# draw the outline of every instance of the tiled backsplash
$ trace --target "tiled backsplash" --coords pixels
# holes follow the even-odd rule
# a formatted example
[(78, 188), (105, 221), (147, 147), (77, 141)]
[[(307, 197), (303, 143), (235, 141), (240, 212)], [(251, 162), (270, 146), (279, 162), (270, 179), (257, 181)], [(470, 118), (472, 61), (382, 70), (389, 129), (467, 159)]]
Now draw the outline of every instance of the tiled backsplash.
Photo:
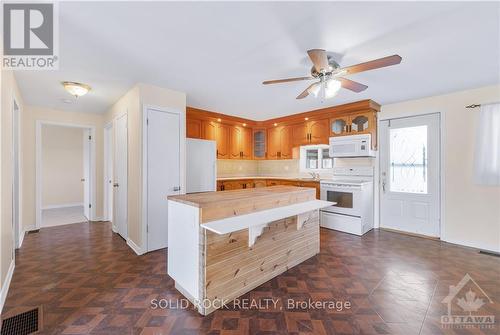
[[(308, 172), (300, 172), (300, 166), (299, 159), (281, 160), (223, 160), (219, 159), (217, 162), (217, 177), (251, 177), (255, 176), (284, 177), (309, 177)], [(375, 158), (336, 158), (334, 164), (336, 166), (374, 166), (375, 162)], [(322, 178), (326, 178), (331, 177), (332, 173), (331, 169), (320, 173)]]
[(254, 160), (243, 160), (217, 159), (217, 177), (224, 177), (257, 176), (258, 174), (258, 161)]
[(266, 160), (258, 161), (258, 167), (259, 175), (266, 176), (284, 176), (297, 177), (300, 175), (299, 164), (299, 159), (291, 159), (289, 160)]

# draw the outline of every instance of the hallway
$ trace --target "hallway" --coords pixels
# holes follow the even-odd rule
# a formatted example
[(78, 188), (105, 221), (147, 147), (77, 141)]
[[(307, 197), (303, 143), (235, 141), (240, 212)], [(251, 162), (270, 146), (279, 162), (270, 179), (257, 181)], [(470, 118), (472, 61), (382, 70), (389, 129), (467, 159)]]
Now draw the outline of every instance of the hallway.
[[(182, 299), (180, 293), (175, 290), (173, 281), (166, 273), (166, 249), (139, 256), (135, 255), (120, 237), (112, 232), (110, 223), (94, 222), (46, 228), (26, 236), (23, 246), (16, 254), (16, 267), (4, 310), (3, 317), (31, 306), (43, 306), (44, 334), (206, 334), (299, 334), (442, 334), (440, 316), (446, 313), (446, 306), (440, 302), (448, 293), (449, 285), (455, 285), (468, 272), (495, 303), (483, 306), (481, 312), (496, 315), (496, 323), (500, 317), (500, 258), (479, 254), (473, 250), (435, 241), (383, 231), (373, 231), (362, 238), (322, 229), (321, 234), (321, 253), (252, 291), (241, 298), (263, 299), (267, 297), (279, 300), (278, 308), (266, 310), (219, 310), (206, 317), (201, 316), (191, 309), (151, 309), (151, 299)], [(288, 299), (336, 300), (349, 301), (353, 307), (340, 312), (330, 309), (304, 310), (291, 310), (282, 305)], [(470, 331), (471, 334), (498, 334), (498, 328)], [(455, 334), (449, 328), (445, 334)]]

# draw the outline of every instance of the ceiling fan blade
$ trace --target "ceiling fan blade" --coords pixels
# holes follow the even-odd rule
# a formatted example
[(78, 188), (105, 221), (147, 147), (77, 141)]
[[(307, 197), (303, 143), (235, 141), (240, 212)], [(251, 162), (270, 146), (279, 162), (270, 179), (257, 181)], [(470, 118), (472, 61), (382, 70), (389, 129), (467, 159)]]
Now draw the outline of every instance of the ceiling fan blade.
[(382, 58), (355, 65), (349, 66), (341, 69), (340, 72), (343, 74), (352, 74), (379, 68), (395, 65), (400, 63), (402, 59), (400, 55), (393, 55), (386, 57)]
[(335, 79), (341, 82), (341, 86), (346, 89), (348, 89), (357, 93), (358, 93), (365, 90), (368, 86), (345, 78), (337, 77)]
[(320, 82), (317, 82), (310, 85), (302, 92), (295, 98), (298, 99), (302, 99), (306, 97), (311, 93), (312, 89), (313, 89), (318, 85), (320, 85)]
[(329, 64), (327, 55), (325, 50), (321, 49), (312, 49), (307, 51), (308, 54), (317, 72), (321, 72), (324, 71), (328, 72), (330, 70), (330, 66)]
[(316, 79), (313, 77), (297, 77), (295, 78), (291, 78), (275, 80), (268, 80), (263, 82), (262, 84), (266, 85), (271, 84), (281, 83), (297, 81), (306, 80)]

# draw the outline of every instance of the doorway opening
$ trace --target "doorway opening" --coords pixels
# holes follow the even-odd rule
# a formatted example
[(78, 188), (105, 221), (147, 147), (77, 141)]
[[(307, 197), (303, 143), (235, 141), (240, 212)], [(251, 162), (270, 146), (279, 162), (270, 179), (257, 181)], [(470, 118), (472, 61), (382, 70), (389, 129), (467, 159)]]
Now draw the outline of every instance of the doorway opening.
[(440, 114), (429, 114), (424, 115), (380, 121), (380, 227), (431, 237), (439, 238), (441, 233), (440, 221), (441, 205), (441, 169)]
[(94, 138), (94, 128), (89, 126), (53, 123), (38, 120), (37, 127), (36, 140), (37, 144), (36, 149), (37, 162), (36, 167), (36, 208), (37, 212), (36, 223), (37, 229), (46, 227), (92, 221), (94, 217), (94, 201), (95, 197), (93, 183), (95, 179)]

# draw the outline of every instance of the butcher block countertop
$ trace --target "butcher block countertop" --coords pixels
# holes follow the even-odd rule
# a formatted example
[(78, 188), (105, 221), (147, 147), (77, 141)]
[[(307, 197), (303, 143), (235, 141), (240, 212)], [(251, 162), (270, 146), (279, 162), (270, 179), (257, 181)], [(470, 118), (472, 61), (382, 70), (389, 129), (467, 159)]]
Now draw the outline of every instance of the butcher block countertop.
[(263, 210), (285, 206), (312, 200), (316, 200), (316, 192), (313, 188), (289, 186), (274, 186), (268, 187), (217, 192), (207, 192), (173, 196), (169, 196), (167, 200), (178, 202), (201, 209), (201, 218), (200, 223), (241, 215)]

